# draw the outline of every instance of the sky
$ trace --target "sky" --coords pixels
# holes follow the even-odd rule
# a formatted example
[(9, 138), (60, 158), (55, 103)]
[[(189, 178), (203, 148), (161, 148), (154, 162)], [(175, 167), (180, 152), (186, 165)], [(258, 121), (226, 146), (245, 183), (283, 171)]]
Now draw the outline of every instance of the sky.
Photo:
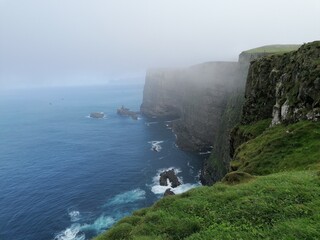
[(320, 0), (315, 0), (0, 0), (0, 88), (22, 86), (29, 86), (87, 84), (100, 84), (132, 78), (143, 78), (147, 68), (182, 67), (208, 61), (236, 61), (239, 53), (244, 50), (268, 44), (300, 44), (320, 39)]

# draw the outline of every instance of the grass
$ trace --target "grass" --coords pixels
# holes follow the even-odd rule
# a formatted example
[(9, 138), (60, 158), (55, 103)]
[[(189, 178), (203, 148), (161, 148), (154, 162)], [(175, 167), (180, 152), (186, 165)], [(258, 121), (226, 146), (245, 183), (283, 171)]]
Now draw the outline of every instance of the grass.
[[(231, 163), (232, 169), (241, 171), (256, 175), (264, 175), (281, 171), (296, 169), (312, 169), (316, 164), (320, 162), (320, 122), (302, 121), (288, 126), (281, 125), (269, 128), (260, 135), (253, 139), (241, 145), (236, 151), (234, 159)], [(249, 127), (254, 128), (255, 124)]]
[(231, 185), (219, 183), (211, 187), (199, 187), (183, 194), (164, 198), (151, 207), (135, 212), (132, 216), (124, 218), (110, 230), (96, 238), (96, 240), (113, 240), (117, 239), (134, 240), (149, 240), (165, 239), (169, 240), (180, 239), (194, 240), (215, 239), (320, 239), (320, 217), (320, 174), (318, 170), (300, 171), (285, 172), (264, 176), (256, 177), (249, 181), (238, 185)]
[(245, 51), (245, 53), (283, 53), (297, 50), (301, 45), (292, 44), (292, 45), (285, 44), (283, 45), (279, 44), (277, 45), (268, 45), (256, 48), (255, 48)]
[[(96, 240), (161, 240), (174, 240), (184, 239), (188, 240), (225, 239), (320, 239), (320, 177), (320, 122), (302, 121), (288, 126), (282, 125), (265, 129), (271, 120), (263, 120), (251, 125), (237, 127), (241, 134), (253, 137), (249, 141), (244, 143), (237, 149), (235, 159), (232, 163), (237, 165), (238, 170), (227, 174), (223, 180), (211, 187), (200, 187), (179, 195), (163, 198), (151, 207), (134, 212), (132, 216), (124, 218), (108, 231), (96, 238)], [(252, 176), (257, 175), (270, 174), (265, 176)]]
[(239, 126), (237, 132), (243, 136), (250, 136), (249, 140), (237, 148), (232, 164), (236, 166), (238, 170), (227, 174), (222, 181), (210, 187), (200, 187), (179, 195), (167, 197), (162, 199), (149, 208), (142, 209), (123, 219), (116, 224), (109, 230), (96, 238), (95, 240), (188, 240), (271, 239), (320, 239), (320, 122), (303, 121), (289, 125), (279, 125), (268, 129), (270, 119), (257, 122), (251, 125)]

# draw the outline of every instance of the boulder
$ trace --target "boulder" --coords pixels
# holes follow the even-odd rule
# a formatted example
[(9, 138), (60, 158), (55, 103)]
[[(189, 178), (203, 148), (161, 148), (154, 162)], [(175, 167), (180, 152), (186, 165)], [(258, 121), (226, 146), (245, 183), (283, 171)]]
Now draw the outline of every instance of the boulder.
[(91, 114), (90, 112), (90, 117), (93, 118), (102, 118), (106, 115), (102, 112), (92, 112)]
[(170, 169), (172, 170), (165, 171), (160, 174), (160, 177), (159, 182), (161, 186), (168, 186), (168, 179), (171, 184), (171, 187), (174, 188), (182, 184), (180, 182), (174, 171), (174, 169)]
[(174, 195), (176, 194), (172, 191), (171, 190), (169, 187), (168, 190), (167, 188), (164, 194), (164, 197)]

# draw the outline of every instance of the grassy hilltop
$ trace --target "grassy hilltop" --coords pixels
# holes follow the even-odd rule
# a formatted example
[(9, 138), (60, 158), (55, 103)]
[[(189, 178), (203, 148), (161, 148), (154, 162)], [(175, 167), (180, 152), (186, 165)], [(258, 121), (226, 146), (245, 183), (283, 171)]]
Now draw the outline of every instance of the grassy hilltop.
[(297, 50), (301, 45), (291, 44), (293, 45), (283, 44), (284, 45), (278, 44), (274, 44), (276, 45), (268, 45), (256, 48), (254, 48), (243, 52), (250, 53), (281, 53), (293, 51)]

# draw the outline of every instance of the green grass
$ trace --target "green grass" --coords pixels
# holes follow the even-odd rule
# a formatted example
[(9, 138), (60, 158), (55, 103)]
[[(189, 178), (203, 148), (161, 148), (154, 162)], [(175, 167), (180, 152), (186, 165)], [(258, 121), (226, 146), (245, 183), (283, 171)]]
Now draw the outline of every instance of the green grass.
[(96, 238), (96, 240), (117, 240), (122, 239), (149, 240), (165, 239), (169, 240), (180, 239), (194, 240), (215, 239), (320, 239), (320, 171), (310, 171), (296, 171), (279, 173), (266, 176), (255, 177), (248, 182), (236, 185), (231, 185), (219, 183), (211, 187), (200, 187), (180, 195), (164, 198), (149, 208), (135, 212), (132, 216), (124, 218), (110, 230)]
[[(303, 121), (287, 126), (281, 125), (269, 128), (260, 135), (253, 139), (241, 145), (236, 151), (234, 159), (231, 163), (232, 170), (238, 170), (256, 175), (263, 175), (283, 171), (295, 169), (312, 169), (314, 165), (320, 162), (320, 122)], [(250, 127), (250, 129), (254, 129), (255, 123)], [(258, 121), (257, 125), (261, 125)]]
[(237, 148), (233, 163), (239, 170), (228, 173), (222, 181), (210, 187), (200, 187), (179, 195), (166, 197), (162, 199), (149, 208), (142, 209), (123, 219), (102, 235), (98, 236), (95, 240), (185, 240), (244, 239), (320, 239), (320, 122), (303, 121), (289, 125), (280, 125), (269, 128), (270, 118), (245, 126), (238, 126), (236, 134), (251, 138)]
[(289, 45), (285, 44), (283, 45), (279, 44), (277, 45), (268, 45), (252, 49), (245, 51), (245, 53), (283, 53), (297, 50), (301, 45), (297, 45), (295, 44)]

